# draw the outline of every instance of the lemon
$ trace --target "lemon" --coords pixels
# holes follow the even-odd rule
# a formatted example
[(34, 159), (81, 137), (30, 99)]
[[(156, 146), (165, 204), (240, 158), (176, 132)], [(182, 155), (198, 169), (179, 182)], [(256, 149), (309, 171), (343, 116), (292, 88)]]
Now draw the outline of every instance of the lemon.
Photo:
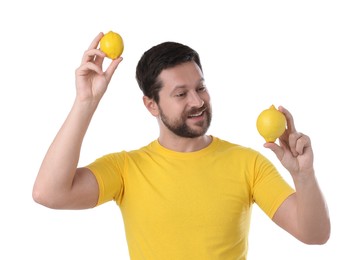
[(265, 140), (267, 142), (275, 142), (277, 138), (279, 138), (284, 132), (286, 128), (286, 119), (283, 113), (276, 109), (274, 105), (271, 105), (270, 108), (265, 110), (261, 112), (257, 119), (256, 125), (259, 133)]
[(124, 43), (122, 38), (119, 34), (112, 31), (110, 31), (107, 33), (101, 38), (100, 43), (100, 49), (105, 53), (108, 58), (112, 59), (116, 59), (122, 55), (124, 48)]

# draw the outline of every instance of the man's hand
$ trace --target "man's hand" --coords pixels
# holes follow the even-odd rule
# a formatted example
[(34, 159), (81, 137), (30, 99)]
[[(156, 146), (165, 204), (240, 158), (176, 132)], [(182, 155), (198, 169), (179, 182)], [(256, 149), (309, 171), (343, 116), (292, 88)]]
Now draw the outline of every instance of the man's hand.
[(88, 49), (84, 53), (80, 67), (76, 71), (76, 77), (77, 99), (80, 101), (85, 101), (98, 103), (102, 97), (105, 92), (114, 72), (119, 64), (122, 60), (121, 57), (112, 61), (107, 69), (104, 72), (102, 69), (103, 62), (106, 55), (101, 51), (97, 47), (100, 41), (103, 36), (103, 33), (99, 33), (95, 39), (92, 42)]
[(279, 138), (279, 145), (272, 143), (268, 143), (264, 144), (265, 147), (271, 149), (276, 155), (283, 165), (290, 173), (293, 178), (296, 192), (288, 197), (280, 206), (273, 217), (273, 221), (288, 232), (293, 235), (301, 241), (308, 244), (323, 244), (328, 241), (330, 234), (330, 223), (329, 212), (316, 178), (313, 166), (313, 153), (310, 138), (302, 133), (297, 132), (294, 123), (293, 118), (290, 112), (284, 108), (280, 106), (279, 109), (285, 116), (287, 121), (287, 128), (283, 135)]
[[(290, 172), (293, 178), (298, 176), (298, 174), (302, 174), (306, 173), (308, 174), (313, 172), (313, 153), (310, 139), (308, 136), (296, 131), (293, 118), (291, 114), (288, 110), (281, 106), (280, 105), (279, 110), (285, 115), (287, 122), (287, 128), (283, 135), (279, 138), (279, 142), (280, 146), (274, 143), (265, 143), (264, 147), (271, 149), (275, 153), (277, 157), (281, 162), (284, 167)], [(302, 177), (301, 175), (298, 177)]]

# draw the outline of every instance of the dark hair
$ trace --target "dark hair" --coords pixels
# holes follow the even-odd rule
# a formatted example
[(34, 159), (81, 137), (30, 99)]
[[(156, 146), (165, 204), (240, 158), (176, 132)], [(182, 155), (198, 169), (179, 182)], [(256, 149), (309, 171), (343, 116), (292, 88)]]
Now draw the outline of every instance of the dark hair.
[(197, 52), (189, 47), (185, 45), (179, 43), (173, 42), (165, 42), (154, 46), (143, 54), (137, 65), (136, 72), (136, 79), (140, 88), (144, 95), (152, 99), (157, 103), (159, 102), (159, 92), (162, 87), (162, 83), (159, 81), (158, 77), (162, 71), (162, 70), (174, 67), (180, 64), (187, 62), (194, 61), (199, 67), (202, 71), (202, 68), (199, 56)]

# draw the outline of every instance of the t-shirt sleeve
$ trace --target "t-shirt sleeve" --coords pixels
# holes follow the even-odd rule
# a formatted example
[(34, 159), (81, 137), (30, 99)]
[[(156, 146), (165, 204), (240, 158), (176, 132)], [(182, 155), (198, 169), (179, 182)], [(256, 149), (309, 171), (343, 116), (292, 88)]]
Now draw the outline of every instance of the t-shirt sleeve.
[(125, 154), (121, 152), (122, 153), (117, 153), (109, 154), (99, 158), (90, 164), (85, 167), (90, 169), (95, 176), (97, 180), (99, 188), (99, 197), (97, 205), (99, 205), (112, 200), (116, 201), (119, 205), (122, 199), (123, 189), (123, 180), (122, 176), (124, 167), (123, 167), (125, 159)]
[(266, 158), (262, 155), (258, 154), (256, 158), (254, 169), (254, 173), (252, 182), (253, 184), (252, 193), (253, 199), (260, 208), (271, 218), (272, 218), (279, 207), (287, 197), (294, 193), (295, 191), (282, 177), (273, 164)]

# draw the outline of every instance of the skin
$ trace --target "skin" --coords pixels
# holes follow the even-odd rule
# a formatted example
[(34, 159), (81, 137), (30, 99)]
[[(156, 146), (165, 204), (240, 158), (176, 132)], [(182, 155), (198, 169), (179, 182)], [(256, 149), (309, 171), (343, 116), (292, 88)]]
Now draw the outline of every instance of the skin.
[[(142, 98), (146, 107), (152, 115), (156, 117), (159, 124), (160, 131), (159, 140), (160, 144), (169, 149), (181, 152), (189, 152), (199, 150), (206, 147), (211, 141), (211, 138), (205, 134), (209, 126), (207, 115), (211, 111), (210, 104), (210, 96), (205, 86), (202, 73), (198, 66), (193, 62), (188, 62), (173, 68), (162, 71), (159, 77), (163, 83), (163, 88), (159, 91), (160, 101), (158, 105), (154, 100), (147, 97)], [(195, 133), (195, 138), (182, 137), (176, 134), (167, 127), (161, 116), (163, 110), (166, 117), (175, 124), (180, 124), (185, 123), (191, 131)], [(197, 114), (203, 110), (201, 116), (189, 118), (185, 115)]]
[(279, 146), (275, 143), (265, 143), (264, 146), (272, 150), (285, 168), (288, 170), (292, 177), (295, 186), (296, 192), (285, 200), (274, 215), (273, 221), (281, 227), (301, 241), (308, 244), (323, 244), (327, 242), (330, 236), (330, 220), (327, 206), (317, 181), (313, 165), (313, 152), (310, 139), (307, 135), (297, 132), (295, 127), (293, 118), (290, 112), (280, 105), (279, 109), (285, 116), (287, 120), (287, 129), (283, 135), (279, 138)]
[[(49, 208), (64, 209), (81, 209), (92, 208), (97, 204), (99, 191), (97, 182), (94, 176), (88, 169), (77, 167), (83, 140), (93, 115), (97, 108), (117, 67), (122, 60), (121, 58), (112, 61), (106, 70), (102, 72), (102, 66), (105, 54), (96, 48), (103, 35), (101, 32), (93, 41), (83, 56), (80, 67), (76, 71), (76, 97), (72, 107), (66, 119), (49, 148), (45, 156), (34, 184), (33, 197), (35, 201)], [(157, 120), (160, 130), (159, 140), (160, 144), (169, 149), (181, 152), (190, 152), (202, 149), (209, 145), (211, 141), (211, 137), (205, 134), (209, 126), (211, 112), (210, 97), (204, 82), (203, 74), (197, 65), (193, 62), (188, 62), (162, 71), (159, 77), (163, 84), (160, 94), (159, 104), (144, 95), (143, 100), (145, 106)], [(273, 221), (278, 225), (301, 241), (308, 244), (324, 244), (330, 237), (330, 221), (326, 204), (317, 182), (313, 165), (313, 154), (310, 138), (296, 130), (291, 113), (283, 107), (278, 108), (286, 117), (288, 126), (286, 132), (279, 138), (279, 145), (275, 143), (265, 143), (265, 147), (272, 150), (291, 175), (295, 186), (296, 192), (285, 200), (274, 215)], [(178, 132), (182, 126), (187, 135), (182, 137)]]

